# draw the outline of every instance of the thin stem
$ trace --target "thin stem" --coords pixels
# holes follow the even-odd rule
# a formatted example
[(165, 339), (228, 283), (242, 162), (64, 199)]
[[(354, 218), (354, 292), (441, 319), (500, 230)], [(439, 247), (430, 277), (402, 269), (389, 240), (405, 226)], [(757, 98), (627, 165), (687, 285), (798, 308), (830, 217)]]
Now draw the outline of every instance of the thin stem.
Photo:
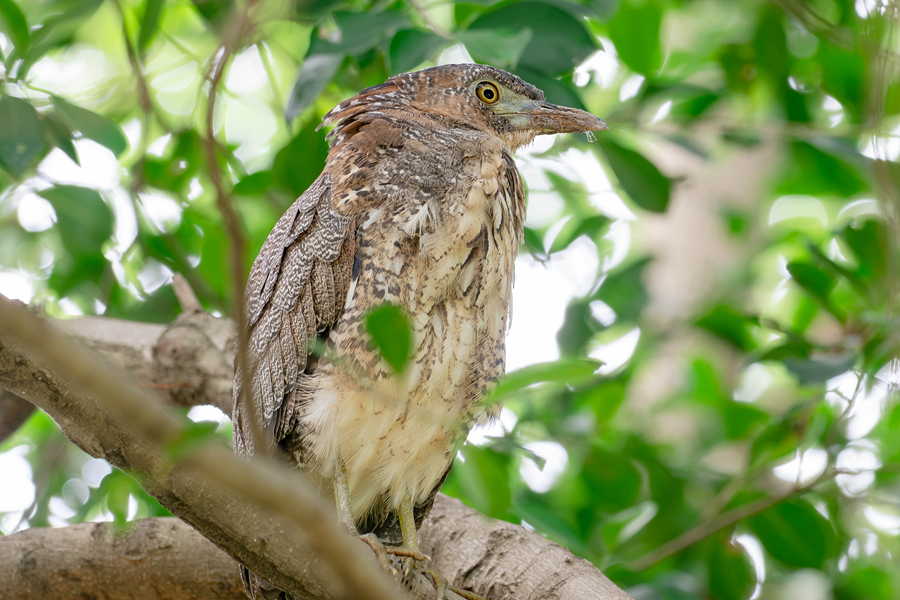
[(765, 497), (736, 508), (716, 518), (701, 524), (669, 542), (631, 562), (630, 568), (639, 571), (647, 568), (703, 540), (721, 530), (731, 526), (746, 518), (759, 513), (795, 495), (806, 491), (823, 482), (831, 479), (843, 471), (832, 469), (825, 472), (809, 484), (801, 486), (792, 486), (781, 493)]

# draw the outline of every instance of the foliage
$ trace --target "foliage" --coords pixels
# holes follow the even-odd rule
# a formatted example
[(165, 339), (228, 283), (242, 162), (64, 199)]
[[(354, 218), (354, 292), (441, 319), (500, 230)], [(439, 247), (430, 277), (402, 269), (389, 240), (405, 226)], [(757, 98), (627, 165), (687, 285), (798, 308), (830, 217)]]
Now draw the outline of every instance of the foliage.
[[(509, 69), (542, 88), (551, 102), (586, 108), (610, 122), (597, 145), (572, 135), (524, 154), (521, 160), (532, 194), (524, 250), (550, 269), (587, 247), (600, 266), (567, 307), (557, 338), (560, 361), (528, 367), (497, 388), (505, 403), (504, 428), (467, 443), (443, 490), (494, 517), (525, 523), (593, 561), (637, 599), (702, 598), (890, 599), (900, 596), (898, 477), (900, 450), (897, 357), (900, 349), (898, 145), (897, 8), (886, 0), (751, 0), (515, 0), (430, 3), (309, 0), (305, 2), (209, 0), (0, 0), (0, 292), (24, 280), (23, 295), (54, 315), (95, 314), (168, 323), (179, 310), (169, 282), (172, 271), (184, 274), (208, 310), (229, 314), (247, 267), (279, 214), (316, 178), (328, 152), (317, 122), (336, 103), (390, 75), (434, 63), (446, 50)], [(38, 413), (1, 449), (26, 458), (34, 472), (35, 503), (2, 517), (2, 531), (104, 518), (120, 523), (165, 512), (127, 476), (107, 471), (64, 442), (51, 420)], [(371, 320), (391, 365), (401, 371), (409, 352), (389, 334), (393, 322), (408, 334), (403, 314), (388, 309)], [(634, 351), (622, 351), (623, 341), (638, 336)], [(229, 248), (243, 252), (235, 269)]]

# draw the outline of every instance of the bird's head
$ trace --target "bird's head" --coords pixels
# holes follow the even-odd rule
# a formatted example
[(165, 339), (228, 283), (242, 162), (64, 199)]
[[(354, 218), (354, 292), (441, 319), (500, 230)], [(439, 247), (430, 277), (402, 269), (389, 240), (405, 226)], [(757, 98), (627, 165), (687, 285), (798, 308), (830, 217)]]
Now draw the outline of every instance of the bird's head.
[(346, 120), (359, 121), (363, 113), (404, 111), (410, 120), (422, 118), (433, 119), (458, 127), (483, 130), (500, 138), (511, 152), (531, 142), (536, 135), (606, 130), (608, 126), (602, 120), (583, 110), (556, 105), (546, 102), (542, 91), (513, 74), (487, 65), (469, 64), (455, 64), (435, 67), (396, 76), (384, 83), (370, 88), (334, 108), (323, 120), (323, 124), (337, 122), (341, 130)]

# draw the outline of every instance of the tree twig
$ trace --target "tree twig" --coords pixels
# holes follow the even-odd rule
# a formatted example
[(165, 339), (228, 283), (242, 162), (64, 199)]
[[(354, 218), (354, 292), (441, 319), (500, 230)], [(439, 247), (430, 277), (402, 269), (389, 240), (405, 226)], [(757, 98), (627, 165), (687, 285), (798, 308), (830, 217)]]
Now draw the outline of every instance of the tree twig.
[(737, 523), (741, 520), (759, 513), (795, 495), (811, 489), (824, 481), (831, 479), (842, 471), (832, 469), (826, 471), (810, 483), (800, 486), (791, 486), (782, 492), (770, 495), (731, 510), (713, 519), (703, 523), (630, 563), (629, 567), (637, 571), (643, 570), (703, 540), (721, 530)]

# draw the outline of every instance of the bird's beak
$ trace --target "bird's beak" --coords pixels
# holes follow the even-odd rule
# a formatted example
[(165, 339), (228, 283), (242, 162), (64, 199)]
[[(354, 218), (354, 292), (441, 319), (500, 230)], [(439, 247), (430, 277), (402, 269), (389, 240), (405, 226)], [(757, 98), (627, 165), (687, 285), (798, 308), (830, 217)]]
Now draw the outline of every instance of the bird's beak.
[(607, 130), (608, 126), (603, 120), (583, 110), (537, 101), (533, 101), (521, 107), (513, 121), (518, 128), (532, 130), (537, 134), (580, 133), (594, 131)]

